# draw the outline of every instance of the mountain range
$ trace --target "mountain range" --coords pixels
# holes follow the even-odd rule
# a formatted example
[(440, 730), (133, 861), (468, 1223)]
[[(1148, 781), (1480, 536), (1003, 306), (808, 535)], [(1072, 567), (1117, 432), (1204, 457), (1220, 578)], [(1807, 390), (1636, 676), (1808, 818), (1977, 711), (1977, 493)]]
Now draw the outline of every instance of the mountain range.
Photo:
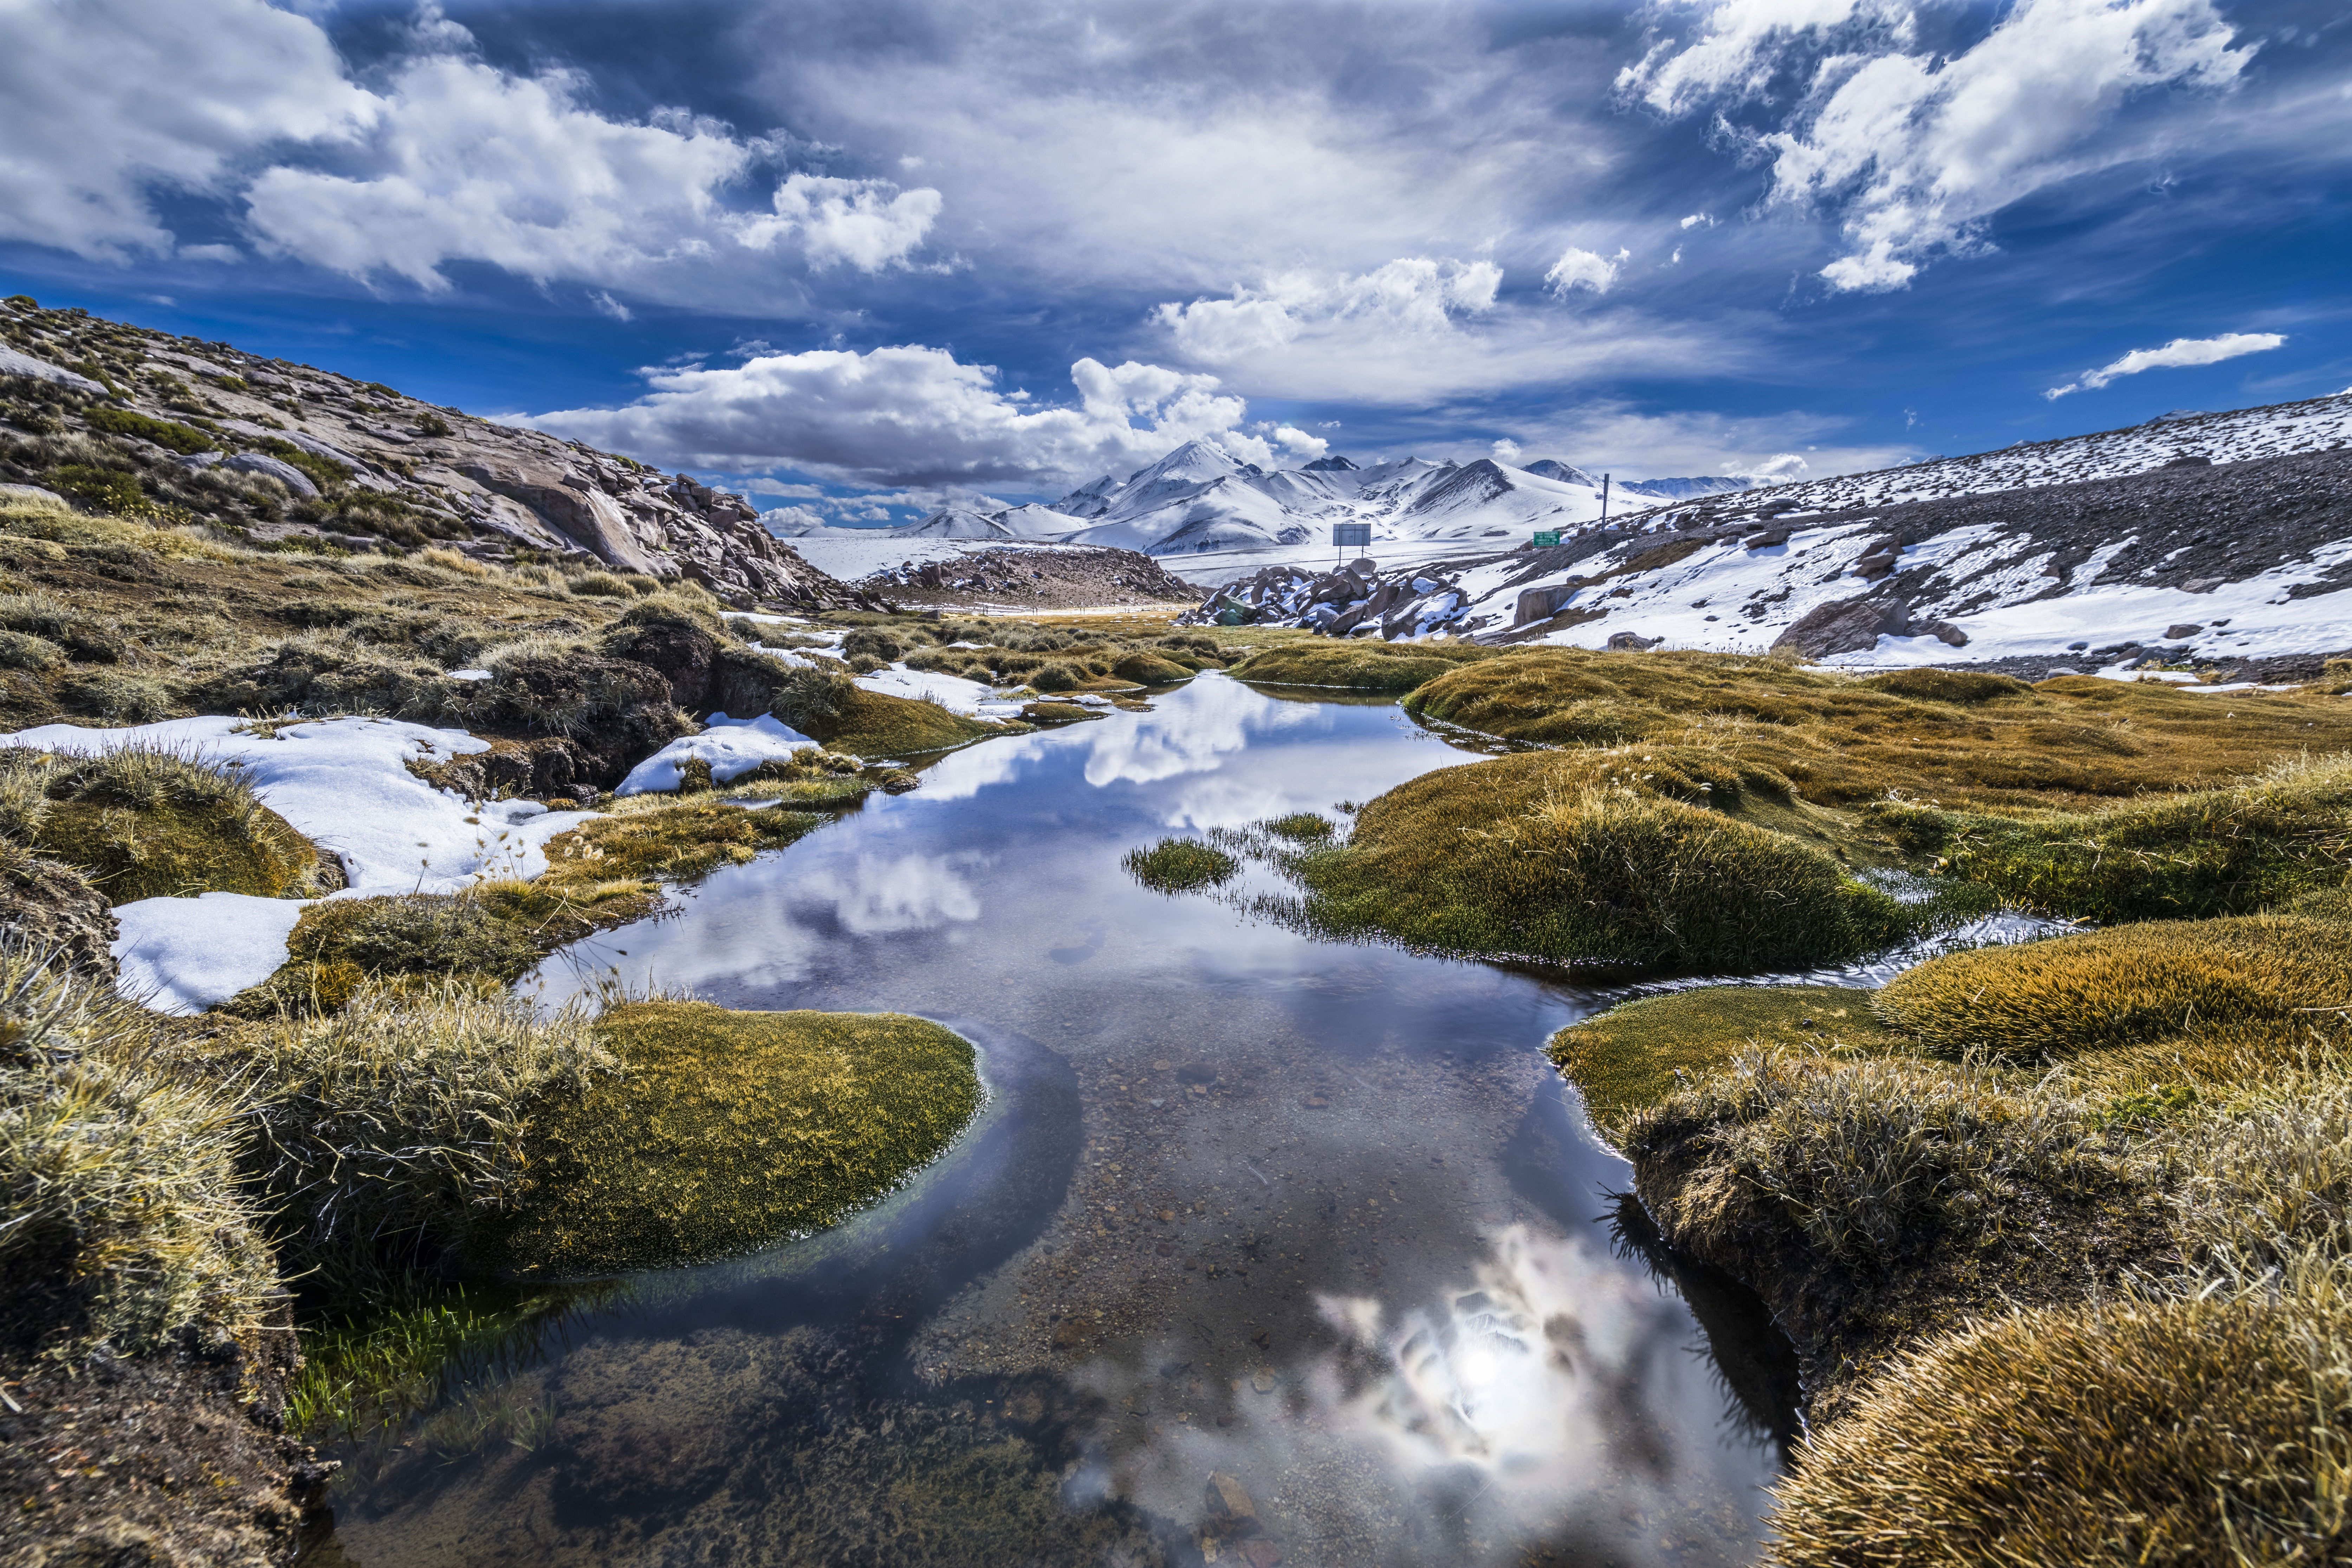
[[(806, 527), (787, 537), (847, 533), (924, 539), (1064, 542), (1128, 549), (1156, 556), (1258, 552), (1328, 543), (1330, 524), (1370, 524), (1372, 551), (1406, 544), (1416, 556), (1481, 548), (1538, 530), (1576, 528), (1601, 519), (1604, 479), (1553, 458), (1514, 467), (1486, 458), (1465, 464), (1412, 458), (1361, 467), (1339, 455), (1274, 471), (1234, 458), (1211, 443), (1195, 439), (1122, 480), (1106, 473), (1048, 506), (944, 508), (910, 525), (881, 531)], [(1745, 489), (1743, 479), (1686, 479), (1615, 483), (1608, 490), (1613, 510), (1641, 510), (1697, 495)]]
[(1573, 646), (1790, 651), (1810, 658), (1866, 666), (2008, 662), (2037, 677), (2052, 668), (2182, 667), (2308, 678), (2327, 656), (2352, 648), (2352, 394), (2226, 413), (2182, 413), (2124, 428), (1867, 473), (1685, 500), (1564, 532), (1560, 542), (1391, 570), (1318, 572), (1276, 563), (1223, 587), (1194, 614), (1201, 620), (1303, 626), (1339, 636), (1452, 636)]

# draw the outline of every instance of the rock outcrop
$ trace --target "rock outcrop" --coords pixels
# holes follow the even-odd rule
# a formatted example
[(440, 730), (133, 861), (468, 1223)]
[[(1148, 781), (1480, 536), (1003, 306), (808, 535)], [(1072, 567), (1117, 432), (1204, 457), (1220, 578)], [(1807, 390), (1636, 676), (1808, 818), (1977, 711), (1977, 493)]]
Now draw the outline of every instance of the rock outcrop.
[[(307, 366), (16, 301), (0, 307), (0, 412), (23, 431), (77, 430), (157, 479), (144, 488), (172, 507), (269, 543), (302, 537), (341, 549), (416, 549), (439, 544), (491, 563), (527, 555), (596, 563), (632, 574), (694, 579), (729, 603), (810, 609), (878, 604), (817, 569), (768, 532), (744, 498), (536, 431), (488, 421)], [(49, 480), (40, 451), (23, 447), (0, 452), (0, 480)], [(122, 505), (122, 498), (79, 496), (94, 506)]]

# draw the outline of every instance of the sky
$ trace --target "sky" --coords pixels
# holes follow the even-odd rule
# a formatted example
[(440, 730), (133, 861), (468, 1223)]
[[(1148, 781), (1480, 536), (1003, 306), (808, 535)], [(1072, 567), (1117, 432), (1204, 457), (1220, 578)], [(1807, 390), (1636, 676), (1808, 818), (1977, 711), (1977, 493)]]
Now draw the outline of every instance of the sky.
[(1811, 477), (2352, 388), (2352, 10), (2340, 0), (1661, 0), (1654, 4), (1058, 4), (1010, 0), (607, 0), (267, 4), (262, 0), (0, 0), (0, 289), (339, 371), (743, 489), (783, 521), (875, 524), (974, 497), (1045, 500), (1200, 438), (1266, 468), (1322, 457), (1559, 459), (1621, 477)]

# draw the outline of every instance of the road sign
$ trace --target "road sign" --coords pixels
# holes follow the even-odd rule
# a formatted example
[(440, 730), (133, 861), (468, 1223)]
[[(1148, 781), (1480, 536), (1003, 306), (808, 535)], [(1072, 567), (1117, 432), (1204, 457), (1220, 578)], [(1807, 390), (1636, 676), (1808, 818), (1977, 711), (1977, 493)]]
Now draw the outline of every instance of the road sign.
[(1560, 534), (1556, 531), (1536, 531), (1532, 537), (1532, 543), (1538, 547), (1555, 546), (1560, 543)]
[(1334, 523), (1331, 530), (1331, 542), (1334, 547), (1364, 549), (1369, 548), (1371, 542), (1371, 525), (1368, 523)]

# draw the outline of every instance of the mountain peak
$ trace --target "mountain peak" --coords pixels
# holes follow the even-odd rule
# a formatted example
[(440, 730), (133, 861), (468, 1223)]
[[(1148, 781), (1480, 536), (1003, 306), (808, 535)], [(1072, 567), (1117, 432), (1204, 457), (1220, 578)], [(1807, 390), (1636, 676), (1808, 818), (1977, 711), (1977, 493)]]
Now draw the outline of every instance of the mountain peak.
[(1349, 471), (1357, 469), (1358, 466), (1343, 455), (1333, 454), (1308, 462), (1303, 466), (1303, 471), (1313, 472), (1328, 472)]

